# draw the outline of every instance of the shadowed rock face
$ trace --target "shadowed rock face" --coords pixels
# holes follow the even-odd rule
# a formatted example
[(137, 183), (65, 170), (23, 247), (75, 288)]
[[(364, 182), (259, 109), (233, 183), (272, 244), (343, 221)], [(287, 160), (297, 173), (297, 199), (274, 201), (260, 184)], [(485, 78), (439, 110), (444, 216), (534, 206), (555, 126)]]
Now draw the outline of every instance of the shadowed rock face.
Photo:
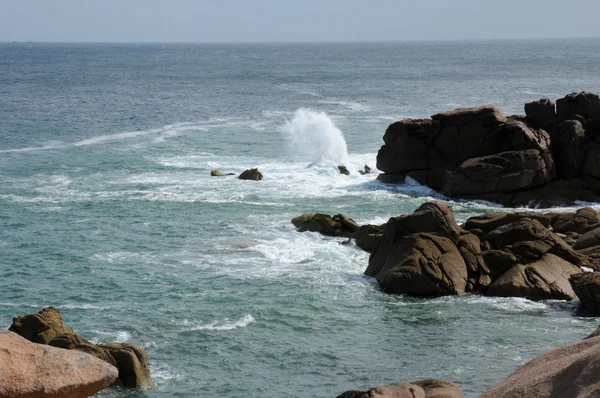
[[(561, 299), (570, 300), (576, 297), (569, 282), (569, 276), (581, 272), (580, 266), (590, 263), (587, 256), (576, 251), (559, 236), (550, 230), (552, 219), (546, 215), (529, 212), (503, 213), (490, 213), (469, 219), (462, 229), (455, 223), (452, 214), (445, 203), (436, 201), (422, 206), (411, 215), (393, 218), (386, 224), (381, 242), (372, 253), (365, 274), (374, 277), (386, 291), (421, 296), (434, 296), (460, 294), (473, 291), (493, 296), (522, 297), (534, 300), (551, 299)], [(434, 216), (437, 222), (422, 222), (424, 214)], [(563, 216), (562, 225), (566, 225), (567, 216)], [(410, 228), (405, 227), (412, 224), (417, 225)]]
[(585, 273), (581, 273), (575, 274), (570, 277), (570, 282), (575, 292), (579, 298), (583, 307), (587, 309), (592, 315), (600, 315), (600, 272), (587, 272)]
[(346, 215), (307, 214), (294, 218), (291, 222), (301, 231), (314, 231), (328, 236), (354, 239), (359, 247), (371, 253), (365, 274), (374, 277), (387, 292), (417, 296), (434, 296), (455, 295), (470, 292), (503, 297), (522, 297), (534, 300), (556, 299), (571, 300), (579, 296), (583, 304), (593, 312), (600, 306), (599, 272), (579, 277), (583, 266), (600, 271), (600, 214), (590, 207), (567, 213), (542, 213), (530, 211), (506, 212), (492, 212), (470, 218), (460, 227), (447, 204), (441, 201), (430, 201), (419, 207), (414, 213), (391, 218), (384, 225), (360, 225)]
[(600, 98), (592, 93), (569, 94), (555, 103), (547, 98), (524, 105), (526, 116), (505, 116), (496, 105), (459, 109), (434, 115), (429, 119), (407, 119), (391, 124), (383, 135), (384, 144), (377, 154), (377, 168), (384, 172), (378, 178), (385, 183), (402, 183), (406, 175), (450, 197), (488, 200), (511, 206), (524, 205), (550, 206), (573, 203), (578, 200), (589, 201), (600, 201), (600, 143), (597, 139), (600, 132)]
[(448, 381), (438, 380), (424, 380), (408, 383), (396, 383), (378, 387), (347, 391), (336, 398), (463, 398), (464, 396), (462, 392), (458, 386)]
[(49, 398), (69, 397), (74, 398), (85, 398), (109, 386), (117, 379), (118, 373), (117, 369), (113, 366), (88, 354), (77, 351), (69, 351), (58, 348), (35, 344), (12, 332), (2, 331), (0, 335), (0, 397)]
[(104, 361), (118, 369), (118, 377), (115, 381), (116, 385), (132, 388), (144, 388), (152, 386), (152, 383), (145, 350), (137, 345), (126, 343), (114, 343), (103, 345), (95, 345), (85, 340), (72, 329), (64, 325), (60, 311), (53, 307), (48, 307), (38, 313), (14, 318), (9, 330), (32, 342), (48, 345), (68, 350), (75, 350), (92, 355)]

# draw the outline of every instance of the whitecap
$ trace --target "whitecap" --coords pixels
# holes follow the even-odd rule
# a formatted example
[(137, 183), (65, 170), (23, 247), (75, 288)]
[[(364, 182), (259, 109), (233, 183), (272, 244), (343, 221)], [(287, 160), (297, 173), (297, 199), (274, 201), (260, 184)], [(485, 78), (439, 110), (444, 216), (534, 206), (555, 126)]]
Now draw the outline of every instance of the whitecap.
[[(211, 322), (206, 324), (196, 324), (187, 329), (191, 331), (227, 331), (246, 327), (255, 321), (254, 317), (250, 314), (245, 314), (242, 318), (233, 321), (229, 319), (220, 320)], [(190, 324), (190, 322), (188, 321), (183, 324)]]

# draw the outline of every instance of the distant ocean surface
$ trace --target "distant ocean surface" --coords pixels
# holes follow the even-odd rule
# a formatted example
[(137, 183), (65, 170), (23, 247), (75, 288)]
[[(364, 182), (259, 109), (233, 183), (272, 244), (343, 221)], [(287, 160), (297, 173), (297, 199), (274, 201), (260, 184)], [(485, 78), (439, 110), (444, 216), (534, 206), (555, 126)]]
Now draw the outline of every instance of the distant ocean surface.
[[(600, 92), (600, 39), (568, 40), (354, 44), (139, 45), (0, 43), (0, 328), (8, 328), (14, 316), (32, 313), (50, 305), (61, 308), (65, 322), (92, 342), (129, 341), (147, 348), (155, 389), (143, 392), (107, 389), (99, 397), (334, 397), (346, 389), (427, 378), (449, 379), (459, 384), (468, 398), (477, 396), (538, 353), (583, 338), (599, 325), (598, 319), (579, 316), (576, 303), (546, 302), (474, 296), (420, 299), (384, 294), (373, 279), (363, 276), (369, 256), (356, 247), (337, 244), (341, 240), (295, 231), (289, 220), (305, 212), (346, 213), (361, 223), (383, 223), (390, 217), (411, 212), (437, 194), (415, 184), (391, 187), (375, 181), (376, 174), (362, 176), (355, 172), (366, 163), (372, 167), (387, 124), (405, 117), (416, 118), (459, 107), (497, 103), (507, 114), (523, 113), (523, 103), (544, 97), (557, 98), (574, 91)], [(480, 202), (449, 202), (459, 220), (491, 210), (493, 205)], [(257, 166), (266, 178), (258, 182), (208, 176), (212, 169), (236, 173)], [(334, 167), (344, 162), (353, 173), (343, 177)]]

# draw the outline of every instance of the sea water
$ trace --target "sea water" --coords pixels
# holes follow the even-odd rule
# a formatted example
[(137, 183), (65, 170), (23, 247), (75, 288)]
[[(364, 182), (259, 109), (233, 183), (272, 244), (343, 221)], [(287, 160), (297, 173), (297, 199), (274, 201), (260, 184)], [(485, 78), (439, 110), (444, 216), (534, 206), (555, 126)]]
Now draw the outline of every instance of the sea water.
[[(475, 397), (540, 352), (581, 339), (598, 327), (598, 320), (577, 309), (578, 303), (474, 296), (419, 299), (383, 293), (373, 279), (363, 275), (369, 254), (336, 238), (294, 231), (290, 218), (307, 212), (346, 213), (360, 223), (384, 223), (389, 217), (409, 213), (438, 194), (413, 182), (393, 187), (356, 172), (366, 164), (372, 167), (387, 124), (406, 117), (423, 117), (457, 107), (497, 103), (507, 114), (523, 113), (523, 103), (543, 97), (557, 98), (573, 91), (600, 91), (600, 39), (535, 41), (210, 45), (0, 44), (0, 327), (7, 328), (14, 316), (32, 313), (50, 305), (59, 307), (66, 323), (91, 342), (132, 342), (147, 348), (155, 389), (142, 392), (108, 389), (100, 397), (333, 397), (347, 389), (428, 378), (450, 379), (460, 385), (467, 397)], [(483, 202), (449, 201), (458, 221), (498, 208)], [(212, 169), (236, 173), (256, 166), (265, 176), (260, 182), (208, 176)], [(344, 164), (353, 172), (349, 177), (338, 174), (337, 165)]]

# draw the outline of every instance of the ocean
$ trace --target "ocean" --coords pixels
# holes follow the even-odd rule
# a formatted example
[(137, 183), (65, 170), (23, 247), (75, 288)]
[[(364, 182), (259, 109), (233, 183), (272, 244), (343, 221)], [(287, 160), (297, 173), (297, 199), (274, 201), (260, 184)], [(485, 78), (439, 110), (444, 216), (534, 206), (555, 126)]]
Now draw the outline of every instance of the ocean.
[[(104, 390), (98, 397), (334, 397), (347, 389), (428, 378), (450, 379), (459, 385), (467, 398), (477, 396), (537, 354), (582, 338), (597, 328), (599, 321), (578, 311), (578, 302), (536, 302), (515, 298), (490, 298), (473, 295), (427, 299), (388, 295), (372, 279), (363, 275), (369, 255), (354, 246), (340, 245), (340, 239), (295, 231), (289, 220), (305, 212), (346, 213), (361, 223), (383, 223), (390, 217), (409, 213), (438, 194), (417, 184), (389, 186), (356, 172), (366, 164), (373, 168), (385, 129), (391, 122), (408, 117), (418, 118), (458, 107), (497, 104), (508, 114), (523, 113), (523, 103), (544, 97), (557, 98), (574, 91), (600, 92), (600, 39), (573, 40), (290, 44), (0, 44), (0, 327), (8, 328), (14, 316), (32, 313), (51, 305), (61, 309), (65, 323), (93, 342), (133, 342), (146, 348), (156, 388), (150, 391)], [(498, 208), (489, 202), (448, 201), (459, 221)], [(233, 177), (209, 177), (211, 169), (237, 173), (255, 166), (265, 175), (262, 181), (243, 181)], [(339, 175), (335, 166), (343, 163), (353, 172), (350, 176)]]

